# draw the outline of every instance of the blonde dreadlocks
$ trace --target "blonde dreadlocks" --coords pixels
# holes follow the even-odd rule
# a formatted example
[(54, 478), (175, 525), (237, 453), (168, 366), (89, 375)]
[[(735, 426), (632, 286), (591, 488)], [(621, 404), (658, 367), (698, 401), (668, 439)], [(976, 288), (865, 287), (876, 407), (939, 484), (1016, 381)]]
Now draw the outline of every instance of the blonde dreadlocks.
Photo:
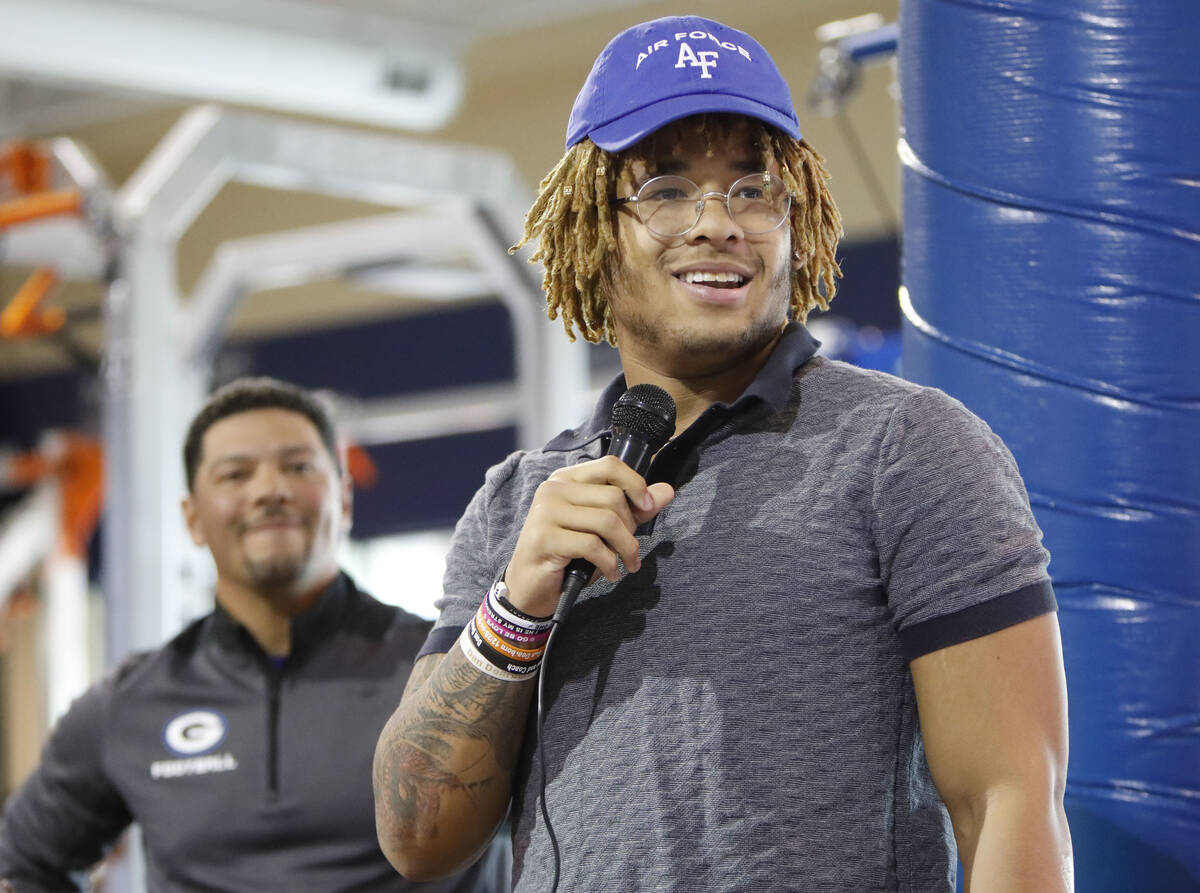
[[(561, 318), (568, 337), (574, 342), (576, 329), (586, 341), (617, 343), (605, 287), (618, 252), (613, 201), (621, 171), (634, 160), (645, 157), (644, 142), (618, 153), (609, 153), (586, 139), (571, 147), (540, 184), (538, 196), (527, 215), (522, 237), (512, 252), (536, 238), (539, 244), (530, 262), (542, 261), (549, 318)], [(823, 158), (803, 140), (796, 140), (755, 119), (746, 119), (752, 144), (758, 149), (764, 169), (777, 162), (784, 184), (793, 197), (790, 221), (792, 247), (802, 264), (792, 274), (791, 317), (802, 322), (813, 308), (829, 309), (841, 272), (834, 253), (842, 231), (840, 214), (829, 193)], [(728, 124), (735, 116), (706, 114), (695, 119), (696, 131), (711, 140), (715, 124)]]

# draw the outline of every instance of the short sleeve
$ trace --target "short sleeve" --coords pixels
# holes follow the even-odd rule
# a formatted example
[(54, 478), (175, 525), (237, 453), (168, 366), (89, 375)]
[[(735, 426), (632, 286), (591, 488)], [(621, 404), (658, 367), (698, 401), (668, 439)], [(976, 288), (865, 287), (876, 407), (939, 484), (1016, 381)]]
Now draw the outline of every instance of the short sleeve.
[(921, 388), (908, 395), (892, 413), (880, 449), (872, 497), (881, 575), (904, 651), (909, 658), (993, 632), (1056, 608), (1047, 571), (1049, 558), (1013, 456), (988, 426), (956, 400), (935, 389)]
[(514, 452), (504, 462), (489, 469), (483, 485), (475, 494), (456, 525), (447, 557), (442, 596), (436, 604), (439, 616), (418, 656), (448, 651), (462, 629), (475, 613), (485, 594), (504, 569), (509, 556), (500, 554), (499, 541), (514, 521), (512, 513), (504, 510), (502, 494), (516, 470), (523, 454)]

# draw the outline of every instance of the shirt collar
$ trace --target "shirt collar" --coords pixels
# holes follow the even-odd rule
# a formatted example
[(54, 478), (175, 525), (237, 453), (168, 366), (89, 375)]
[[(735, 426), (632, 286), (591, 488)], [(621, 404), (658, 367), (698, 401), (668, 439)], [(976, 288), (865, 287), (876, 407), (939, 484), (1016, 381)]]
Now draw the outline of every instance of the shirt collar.
[[(339, 573), (324, 589), (311, 609), (291, 619), (291, 647), (289, 658), (305, 652), (340, 627), (350, 607), (352, 583), (344, 573)], [(212, 619), (214, 632), (218, 641), (227, 647), (241, 650), (249, 648), (261, 650), (249, 632), (218, 603), (214, 610)]]
[[(739, 398), (729, 405), (730, 409), (740, 408), (754, 401), (761, 401), (774, 411), (782, 409), (789, 395), (795, 371), (814, 356), (820, 344), (801, 322), (791, 322), (784, 329), (781, 337), (756, 377)], [(609, 433), (612, 407), (627, 388), (623, 374), (618, 374), (600, 395), (591, 417), (580, 427), (564, 431), (551, 440), (544, 448), (548, 451), (568, 451), (577, 449)]]

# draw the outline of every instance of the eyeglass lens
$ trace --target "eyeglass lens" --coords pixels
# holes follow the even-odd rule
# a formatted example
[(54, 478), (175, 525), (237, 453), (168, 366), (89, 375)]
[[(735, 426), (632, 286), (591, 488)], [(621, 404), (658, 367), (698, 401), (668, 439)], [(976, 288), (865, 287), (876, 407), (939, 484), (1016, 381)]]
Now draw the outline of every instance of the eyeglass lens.
[[(703, 211), (704, 195), (700, 187), (688, 179), (680, 176), (661, 176), (647, 181), (637, 192), (636, 210), (643, 223), (654, 233), (668, 237), (684, 235), (696, 225)], [(732, 218), (745, 233), (760, 234), (776, 229), (787, 216), (791, 198), (780, 179), (768, 173), (755, 173), (735, 181), (726, 194), (727, 207)]]

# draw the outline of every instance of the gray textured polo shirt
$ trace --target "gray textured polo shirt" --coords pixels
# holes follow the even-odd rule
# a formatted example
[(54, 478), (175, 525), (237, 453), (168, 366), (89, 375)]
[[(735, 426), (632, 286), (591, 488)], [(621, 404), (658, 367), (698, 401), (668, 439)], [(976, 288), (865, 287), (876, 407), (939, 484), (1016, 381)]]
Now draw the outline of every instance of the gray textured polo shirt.
[[(896, 891), (930, 893), (953, 890), (954, 842), (924, 758), (908, 660), (1055, 609), (1041, 538), (1011, 454), (983, 422), (940, 391), (819, 357), (805, 328), (793, 324), (751, 387), (731, 405), (716, 404), (658, 454), (647, 478), (674, 482), (678, 497), (641, 533), (643, 568), (614, 584), (602, 579), (584, 591), (558, 636), (547, 667), (546, 797), (562, 854), (560, 891)], [(517, 453), (492, 469), (458, 525), (448, 562), (440, 617), (424, 651), (446, 651), (510, 556), (535, 489), (555, 468), (604, 455), (608, 411), (625, 386), (620, 379), (605, 392), (591, 421), (536, 451)], [(553, 858), (536, 802), (541, 780), (529, 733), (519, 770), (513, 816), (515, 893), (543, 893), (550, 885)]]

